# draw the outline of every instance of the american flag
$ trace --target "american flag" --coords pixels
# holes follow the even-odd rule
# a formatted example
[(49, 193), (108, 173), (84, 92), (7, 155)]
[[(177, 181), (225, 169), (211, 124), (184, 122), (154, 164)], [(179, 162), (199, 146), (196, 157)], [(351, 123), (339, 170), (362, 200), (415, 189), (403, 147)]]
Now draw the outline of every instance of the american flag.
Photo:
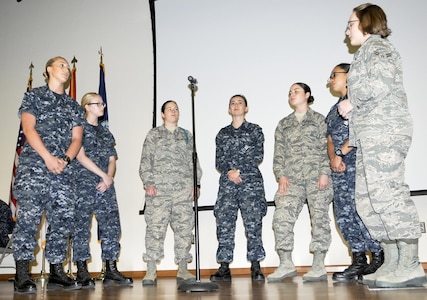
[[(99, 89), (98, 92), (99, 94), (102, 98), (104, 103), (107, 105), (107, 99), (105, 83), (105, 67), (103, 63), (103, 59), (102, 48), (99, 52), (100, 56), (100, 65), (99, 63), (100, 69)], [(99, 120), (102, 125), (108, 128), (109, 126), (108, 110), (108, 106), (106, 106), (104, 110), (104, 114)]]
[[(18, 163), (20, 154), (25, 144), (26, 140), (24, 133), (23, 132), (22, 125), (20, 122), (20, 126), (18, 135), (16, 148), (14, 161), (13, 168), (11, 183), (10, 188), (10, 198), (9, 205), (11, 209), (13, 219), (16, 219), (16, 215), (18, 207), (17, 199), (13, 196), (13, 192), (12, 190), (16, 175), (16, 170)], [(32, 80), (33, 82), (32, 74), (32, 70), (34, 67), (32, 63), (31, 63), (29, 69), (30, 67), (30, 74), (27, 85), (27, 92), (31, 90), (32, 88)]]

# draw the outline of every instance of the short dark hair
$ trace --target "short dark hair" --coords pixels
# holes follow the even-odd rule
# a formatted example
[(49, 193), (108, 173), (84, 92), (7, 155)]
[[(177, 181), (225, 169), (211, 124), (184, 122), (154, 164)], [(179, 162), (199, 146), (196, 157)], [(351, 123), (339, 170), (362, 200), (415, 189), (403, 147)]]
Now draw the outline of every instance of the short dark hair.
[(312, 104), (314, 101), (314, 97), (312, 96), (311, 89), (307, 84), (301, 82), (298, 82), (294, 84), (301, 86), (299, 87), (303, 88), (304, 92), (306, 93), (310, 93), (310, 95), (307, 101), (309, 103), (307, 104)]
[(235, 95), (234, 95), (230, 98), (229, 103), (230, 103), (232, 99), (236, 97), (240, 97), (244, 100), (245, 104), (246, 107), (248, 105), (247, 100), (245, 96), (241, 94), (237, 94)]
[(165, 111), (166, 105), (169, 103), (175, 103), (177, 105), (176, 101), (172, 100), (167, 100), (166, 103), (165, 101), (161, 107), (161, 112), (164, 113)]
[(345, 71), (347, 73), (349, 72), (350, 68), (351, 65), (348, 63), (341, 63), (336, 66), (337, 67), (338, 67)]

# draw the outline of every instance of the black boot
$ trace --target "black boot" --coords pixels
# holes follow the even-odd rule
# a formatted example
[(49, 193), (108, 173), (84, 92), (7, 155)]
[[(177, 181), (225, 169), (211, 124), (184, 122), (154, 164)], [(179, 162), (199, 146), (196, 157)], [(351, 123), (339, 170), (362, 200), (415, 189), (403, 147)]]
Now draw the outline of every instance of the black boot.
[(251, 264), (251, 277), (253, 281), (265, 281), (265, 277), (261, 270), (259, 261), (252, 261)]
[(371, 274), (376, 272), (376, 271), (384, 262), (384, 254), (383, 250), (378, 251), (380, 252), (373, 252), (371, 253), (372, 257), (369, 266), (368, 264), (364, 270), (363, 275)]
[(20, 261), (16, 261), (16, 273), (14, 281), (14, 288), (15, 292), (20, 293), (34, 294), (37, 290), (36, 286), (29, 272), (29, 261), (27, 260), (22, 260)]
[(229, 263), (225, 262), (221, 262), (221, 264), (217, 272), (210, 276), (210, 280), (213, 281), (231, 281), (231, 273), (229, 267)]
[(346, 269), (342, 272), (335, 272), (332, 277), (332, 279), (336, 281), (345, 282), (354, 280), (358, 280), (359, 276), (363, 274), (367, 266), (368, 266), (365, 252), (355, 252), (357, 253), (353, 253), (353, 261), (351, 265)]
[(116, 261), (106, 260), (106, 269), (103, 282), (104, 285), (121, 285), (119, 286), (132, 285), (133, 283), (133, 279), (129, 277), (126, 277), (121, 273), (117, 270)]
[(62, 263), (58, 263), (60, 264), (50, 264), (50, 272), (47, 285), (47, 289), (48, 291), (57, 290), (77, 290), (82, 288), (82, 285), (76, 281), (65, 274)]
[(77, 279), (76, 277), (77, 282), (81, 284), (83, 289), (95, 288), (95, 283), (93, 279), (91, 278), (89, 273), (87, 269), (87, 265), (86, 261), (78, 261), (76, 262), (77, 268)]

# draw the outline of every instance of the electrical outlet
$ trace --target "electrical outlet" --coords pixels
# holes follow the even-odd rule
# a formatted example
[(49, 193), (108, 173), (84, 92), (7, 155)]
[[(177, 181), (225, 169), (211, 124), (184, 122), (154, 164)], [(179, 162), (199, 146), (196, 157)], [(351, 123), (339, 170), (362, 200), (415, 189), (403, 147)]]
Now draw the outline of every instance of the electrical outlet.
[(422, 233), (426, 233), (426, 229), (425, 222), (420, 222), (421, 232)]

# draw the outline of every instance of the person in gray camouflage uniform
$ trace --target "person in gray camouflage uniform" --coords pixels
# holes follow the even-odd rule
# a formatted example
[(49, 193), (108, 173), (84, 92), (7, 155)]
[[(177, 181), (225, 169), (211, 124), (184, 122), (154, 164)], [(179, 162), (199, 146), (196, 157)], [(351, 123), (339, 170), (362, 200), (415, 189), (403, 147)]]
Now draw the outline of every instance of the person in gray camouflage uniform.
[[(194, 221), (193, 202), (194, 195), (193, 184), (194, 175), (193, 168), (193, 136), (188, 130), (178, 127), (179, 113), (178, 104), (174, 101), (168, 100), (161, 107), (162, 117), (164, 121), (163, 125), (151, 129), (146, 136), (143, 146), (141, 157), (139, 173), (144, 185), (146, 195), (145, 208), (146, 234), (145, 238), (146, 252), (143, 256), (143, 260), (147, 263), (147, 271), (142, 283), (144, 285), (156, 285), (157, 279), (156, 266), (164, 256), (164, 240), (169, 223), (174, 233), (174, 243), (175, 263), (178, 264), (177, 282), (196, 280), (195, 276), (187, 270), (187, 264), (193, 260), (190, 251), (193, 234)], [(197, 160), (197, 183), (199, 187), (202, 171)], [(199, 196), (199, 189), (195, 193)]]
[(220, 173), (218, 197), (214, 207), (214, 214), (216, 218), (218, 245), (216, 259), (221, 265), (217, 272), (210, 277), (210, 281), (231, 281), (231, 273), (228, 264), (233, 261), (233, 253), (235, 245), (235, 234), (238, 211), (240, 209), (247, 239), (247, 258), (251, 263), (251, 279), (257, 281), (265, 281), (264, 275), (261, 271), (259, 261), (265, 258), (265, 252), (262, 240), (262, 220), (267, 210), (267, 203), (265, 197), (263, 178), (258, 166), (262, 163), (264, 154), (264, 137), (261, 127), (245, 120), (245, 116), (248, 111), (246, 98), (242, 95), (235, 95), (230, 99), (228, 112), (232, 117), (232, 123), (220, 130), (216, 137), (216, 168)]
[(278, 190), (275, 195), (275, 210), (273, 218), (273, 226), (275, 237), (275, 247), (280, 259), (280, 263), (277, 269), (266, 278), (270, 282), (280, 281), (285, 278), (296, 276), (297, 272), (292, 260), (292, 253), (294, 245), (294, 236), (293, 229), (296, 221), (306, 202), (308, 206), (312, 228), (312, 239), (310, 245), (310, 251), (314, 253), (312, 269), (302, 277), (304, 281), (323, 281), (328, 279), (324, 263), (325, 256), (331, 242), (331, 234), (329, 213), (329, 205), (332, 200), (332, 185), (329, 177), (331, 172), (327, 155), (326, 123), (323, 115), (312, 110), (309, 106), (314, 100), (309, 86), (303, 83), (295, 83), (289, 89), (289, 103), (295, 111), (281, 120), (278, 125), (275, 132), (275, 142), (273, 168), (275, 176), (278, 181)]
[(14, 197), (18, 200), (18, 208), (16, 225), (14, 231), (13, 248), (16, 265), (16, 274), (14, 283), (15, 291), (21, 293), (36, 293), (36, 286), (29, 273), (29, 262), (35, 260), (34, 251), (37, 245), (36, 237), (43, 212), (45, 212), (48, 225), (45, 253), (50, 265), (50, 272), (47, 286), (48, 290), (64, 289), (69, 290), (80, 289), (81, 285), (66, 275), (63, 269), (63, 263), (66, 259), (68, 244), (68, 239), (72, 232), (74, 218), (75, 192), (75, 166), (73, 161), (81, 146), (84, 120), (82, 108), (69, 96), (65, 92), (65, 84), (69, 78), (70, 73), (68, 61), (61, 57), (54, 57), (47, 62), (46, 69), (47, 85), (26, 92), (19, 110), (23, 132), (26, 138), (26, 142), (20, 156), (13, 188)]
[(101, 258), (105, 261), (106, 267), (103, 283), (105, 285), (132, 285), (132, 278), (126, 277), (117, 270), (116, 261), (119, 255), (121, 230), (119, 212), (113, 178), (116, 168), (117, 153), (115, 147), (115, 140), (109, 129), (98, 123), (98, 118), (104, 115), (105, 104), (100, 94), (89, 92), (82, 97), (81, 106), (85, 111), (86, 121), (84, 125), (84, 132), (82, 146), (77, 156), (77, 196), (75, 216), (74, 231), (72, 238), (73, 252), (73, 260), (77, 266), (77, 281), (82, 284), (82, 288), (94, 288), (95, 284), (87, 270), (87, 260), (91, 258), (89, 245), (92, 214), (96, 217), (98, 225), (98, 238), (101, 242), (102, 253)]
[[(362, 275), (373, 273), (380, 267), (383, 262), (384, 257), (382, 249), (379, 242), (371, 238), (369, 232), (357, 212), (354, 198), (356, 167), (355, 169), (356, 155), (356, 148), (348, 146), (348, 138), (349, 134), (348, 125), (348, 121), (338, 114), (338, 104), (347, 98), (347, 73), (350, 67), (349, 63), (342, 63), (334, 67), (329, 78), (328, 83), (331, 93), (340, 97), (338, 100), (331, 108), (326, 118), (327, 128), (328, 150), (328, 154), (332, 171), (331, 176), (333, 181), (334, 195), (333, 207), (337, 225), (349, 247), (352, 254), (352, 264), (342, 272), (334, 272), (332, 278), (333, 280), (342, 282), (346, 281), (357, 280)], [(371, 257), (370, 264), (367, 263), (366, 252), (371, 252)]]
[(406, 94), (403, 85), (402, 64), (400, 55), (387, 38), (391, 32), (387, 25), (387, 18), (384, 12), (379, 6), (368, 3), (355, 7), (349, 19), (346, 33), (352, 45), (360, 47), (355, 54), (348, 76), (348, 99), (340, 103), (339, 111), (342, 116), (349, 119), (350, 145), (357, 147), (356, 160), (356, 181), (355, 198), (357, 210), (373, 238), (381, 242), (384, 252), (384, 263), (375, 273), (363, 276), (363, 283), (382, 287), (395, 287), (422, 286), (427, 280), (418, 256), (418, 240), (421, 234), (418, 214), (414, 203), (411, 199), (409, 187), (404, 181), (404, 162), (411, 144), (413, 127), (411, 116), (409, 112)]

